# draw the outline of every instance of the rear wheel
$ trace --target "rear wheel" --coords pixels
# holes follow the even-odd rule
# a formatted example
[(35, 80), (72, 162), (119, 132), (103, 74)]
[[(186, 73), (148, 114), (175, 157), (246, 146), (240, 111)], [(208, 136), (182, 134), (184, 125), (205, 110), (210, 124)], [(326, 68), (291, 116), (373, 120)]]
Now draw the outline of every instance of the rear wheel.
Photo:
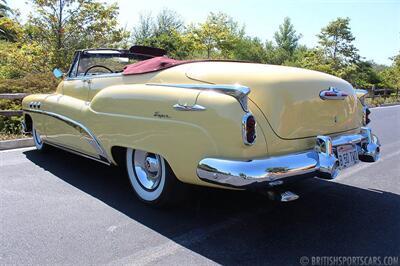
[(43, 139), (41, 135), (36, 129), (34, 125), (32, 127), (32, 135), (36, 149), (40, 151), (43, 151), (47, 149), (47, 145), (43, 142)]
[(141, 150), (134, 150), (129, 147), (126, 151), (126, 165), (129, 179), (133, 189), (138, 198), (145, 203), (153, 206), (162, 207), (177, 202), (181, 194), (183, 185), (176, 178), (170, 167), (163, 157), (157, 154), (148, 152)]

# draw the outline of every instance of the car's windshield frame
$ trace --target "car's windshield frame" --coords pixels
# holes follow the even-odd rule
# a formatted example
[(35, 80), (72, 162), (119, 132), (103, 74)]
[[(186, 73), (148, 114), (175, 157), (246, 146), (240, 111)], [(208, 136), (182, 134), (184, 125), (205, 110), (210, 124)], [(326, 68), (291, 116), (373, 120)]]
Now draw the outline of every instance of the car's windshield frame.
[[(93, 49), (79, 50), (75, 52), (74, 58), (72, 63), (67, 74), (67, 79), (81, 79), (87, 77), (87, 76), (78, 73), (78, 69), (80, 65), (82, 59), (93, 58), (105, 58), (103, 59), (112, 58), (121, 58), (134, 59), (138, 61), (141, 61), (155, 57), (151, 55), (147, 55), (132, 53), (128, 50), (122, 49), (117, 49), (101, 48), (99, 49)], [(107, 73), (97, 73), (94, 75), (89, 75), (90, 77), (102, 75), (107, 75), (122, 72), (122, 68), (120, 71)]]

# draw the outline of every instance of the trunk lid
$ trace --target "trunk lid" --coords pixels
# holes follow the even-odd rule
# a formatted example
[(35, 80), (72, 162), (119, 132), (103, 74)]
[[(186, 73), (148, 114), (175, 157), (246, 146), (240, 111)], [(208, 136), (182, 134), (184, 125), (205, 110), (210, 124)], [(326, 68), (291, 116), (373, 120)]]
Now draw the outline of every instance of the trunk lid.
[[(263, 113), (272, 129), (282, 139), (294, 139), (311, 137), (323, 134), (331, 134), (348, 131), (361, 126), (361, 121), (357, 104), (357, 98), (354, 90), (349, 83), (339, 78), (320, 72), (290, 67), (258, 64), (231, 62), (205, 62), (192, 64), (188, 69), (186, 74), (189, 78), (200, 81), (217, 84), (239, 84), (250, 87), (249, 99), (254, 102)], [(329, 99), (323, 100), (320, 96), (321, 91), (329, 90), (332, 86), (347, 96), (340, 100)]]

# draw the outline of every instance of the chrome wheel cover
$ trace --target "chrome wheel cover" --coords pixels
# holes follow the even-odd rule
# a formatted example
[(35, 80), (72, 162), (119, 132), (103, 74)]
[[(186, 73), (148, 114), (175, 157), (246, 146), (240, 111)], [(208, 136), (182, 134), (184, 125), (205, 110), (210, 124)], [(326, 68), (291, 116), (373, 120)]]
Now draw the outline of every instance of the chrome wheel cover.
[(136, 178), (138, 182), (145, 190), (150, 191), (154, 191), (159, 186), (162, 175), (162, 170), (161, 157), (156, 154), (145, 152), (147, 151), (135, 150), (132, 160), (133, 168), (135, 172)]

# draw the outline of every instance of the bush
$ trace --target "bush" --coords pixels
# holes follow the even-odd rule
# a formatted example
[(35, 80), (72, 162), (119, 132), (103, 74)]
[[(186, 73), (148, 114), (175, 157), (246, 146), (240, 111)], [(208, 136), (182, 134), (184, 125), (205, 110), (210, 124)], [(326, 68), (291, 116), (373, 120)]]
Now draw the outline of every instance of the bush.
[(11, 134), (18, 135), (22, 133), (22, 124), (21, 126), (22, 117), (0, 117), (0, 134)]
[(370, 98), (366, 98), (366, 104), (370, 107), (374, 107), (379, 106), (385, 104), (399, 103), (399, 99), (396, 95), (392, 95), (388, 97), (375, 97), (374, 99)]
[(59, 82), (57, 79), (55, 79), (52, 73), (40, 73), (38, 74), (28, 74), (21, 78), (17, 79), (0, 79), (0, 93), (47, 93), (55, 91), (56, 88)]
[[(0, 79), (0, 93), (46, 93), (54, 91), (56, 89), (58, 82), (51, 73), (44, 73), (40, 74), (29, 74), (19, 79)], [(21, 124), (22, 117), (4, 117), (0, 116), (0, 134), (12, 135), (17, 135), (21, 134), (22, 129)], [(0, 110), (21, 110), (21, 100), (12, 100), (0, 99)]]

